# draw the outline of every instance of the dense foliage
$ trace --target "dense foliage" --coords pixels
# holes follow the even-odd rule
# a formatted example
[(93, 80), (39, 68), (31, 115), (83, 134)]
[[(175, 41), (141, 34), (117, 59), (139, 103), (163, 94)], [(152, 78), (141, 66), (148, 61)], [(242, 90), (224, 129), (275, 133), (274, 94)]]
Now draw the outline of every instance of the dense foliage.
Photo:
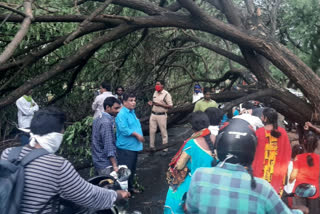
[[(128, 90), (137, 91), (139, 100), (145, 103), (151, 97), (155, 79), (167, 79), (167, 88), (172, 88), (186, 82), (190, 83), (173, 93), (176, 103), (190, 101), (192, 86), (189, 74), (193, 72), (194, 78), (216, 78), (228, 70), (227, 61), (218, 55), (196, 45), (188, 44), (181, 48), (186, 43), (178, 39), (184, 33), (180, 30), (171, 28), (162, 28), (158, 29), (146, 29), (135, 32), (122, 39), (106, 44), (89, 59), (84, 68), (74, 78), (76, 71), (70, 70), (46, 82), (34, 90), (34, 100), (43, 107), (51, 103), (48, 99), (54, 99), (64, 94), (69, 83), (73, 81), (72, 89), (55, 104), (60, 106), (67, 112), (70, 121), (77, 121), (91, 114), (91, 103), (93, 99), (94, 90), (98, 89), (99, 83), (105, 80), (111, 82), (113, 86), (122, 85)], [(2, 95), (6, 95), (6, 88), (16, 88), (32, 77), (37, 75), (48, 69), (73, 53), (85, 44), (105, 32), (97, 32), (82, 37), (54, 51), (43, 57), (36, 63), (29, 67), (7, 72), (5, 76), (0, 79), (1, 85), (7, 84), (2, 90)], [(51, 22), (47, 23), (36, 23), (32, 24), (27, 35), (15, 53), (15, 58), (30, 54), (29, 50), (36, 51), (46, 47), (47, 43), (76, 29), (78, 25), (77, 23)], [(76, 7), (68, 1), (44, 1), (35, 4), (33, 9), (34, 15), (43, 15), (48, 14), (52, 15), (75, 14), (89, 14), (100, 4), (96, 2), (90, 2)], [(19, 24), (6, 22), (1, 25), (1, 32), (5, 32), (1, 36), (0, 47), (4, 48), (19, 29)], [(113, 6), (109, 6), (104, 13), (112, 13), (116, 10), (119, 15), (137, 15), (134, 11)], [(20, 1), (10, 1), (10, 6), (18, 6)], [(171, 56), (164, 58), (159, 62), (168, 51), (172, 52)], [(223, 46), (225, 42), (212, 38)], [(202, 32), (202, 36), (209, 38), (210, 37)], [(17, 74), (13, 80), (12, 75)], [(216, 63), (208, 63), (214, 61)]]
[[(32, 12), (35, 19), (30, 26), (27, 33), (8, 62), (0, 66), (0, 100), (7, 98), (16, 90), (25, 85), (32, 79), (52, 70), (62, 70), (51, 77), (34, 86), (34, 98), (40, 106), (57, 105), (67, 113), (69, 122), (77, 122), (68, 129), (65, 141), (69, 144), (77, 139), (85, 139), (85, 144), (89, 143), (89, 138), (80, 133), (89, 131), (91, 120), (88, 116), (92, 115), (91, 104), (100, 81), (111, 81), (113, 88), (121, 84), (128, 91), (134, 91), (138, 97), (138, 105), (137, 112), (139, 117), (147, 116), (150, 110), (145, 103), (152, 97), (154, 81), (158, 79), (166, 79), (166, 87), (171, 93), (176, 106), (191, 100), (194, 83), (199, 82), (204, 86), (226, 87), (226, 81), (214, 81), (231, 70), (244, 71), (257, 72), (248, 61), (248, 57), (244, 53), (244, 46), (227, 36), (205, 29), (195, 30), (196, 26), (173, 27), (170, 23), (166, 26), (156, 27), (157, 22), (133, 30), (126, 34), (105, 42), (89, 53), (84, 54), (73, 64), (68, 62), (100, 39), (111, 38), (116, 28), (120, 28), (117, 22), (127, 25), (133, 24), (133, 18), (153, 18), (162, 15), (158, 11), (176, 4), (174, 0), (127, 1), (123, 0), (108, 5), (96, 18), (103, 21), (92, 21), (81, 30), (87, 31), (70, 42), (66, 42), (68, 35), (78, 29), (82, 21), (108, 1), (64, 0), (33, 1)], [(290, 50), (317, 73), (320, 68), (320, 9), (318, 0), (281, 0), (231, 1), (223, 2), (233, 2), (240, 12), (245, 14), (247, 2), (254, 2), (254, 16), (244, 16), (248, 36), (279, 42)], [(0, 7), (1, 20), (0, 27), (0, 53), (3, 53), (8, 45), (22, 26), (12, 18), (22, 17), (17, 12), (24, 13), (24, 8), (20, 0), (3, 0)], [(226, 12), (219, 7), (219, 0), (196, 0), (195, 3), (211, 16), (224, 23), (230, 23), (226, 26), (237, 25)], [(5, 138), (13, 128), (13, 121), (17, 121), (15, 104), (11, 103), (1, 110), (1, 138)], [(277, 84), (285, 85), (290, 78), (299, 82), (282, 70), (274, 63), (268, 62), (263, 65)], [(218, 47), (238, 57), (236, 61), (229, 56), (224, 57), (217, 51)], [(64, 37), (63, 42), (44, 54), (40, 54)], [(188, 14), (187, 8), (177, 7), (177, 14)], [(267, 77), (264, 83), (257, 74), (261, 87), (271, 82)], [(216, 47), (211, 48), (194, 38), (200, 39)], [(13, 67), (6, 69), (1, 66), (12, 63)], [(1, 5), (16, 9), (14, 13)], [(87, 154), (87, 150), (83, 150), (79, 154)], [(239, 79), (234, 85), (241, 84)], [(67, 64), (65, 69), (59, 69)], [(199, 27), (204, 26), (200, 22)]]

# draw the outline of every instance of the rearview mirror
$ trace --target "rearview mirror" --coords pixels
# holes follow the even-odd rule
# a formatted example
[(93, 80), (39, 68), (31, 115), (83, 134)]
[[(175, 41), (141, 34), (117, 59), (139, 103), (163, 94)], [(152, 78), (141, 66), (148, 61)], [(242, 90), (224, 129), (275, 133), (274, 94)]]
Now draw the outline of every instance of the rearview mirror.
[(301, 197), (311, 197), (315, 195), (317, 190), (316, 191), (316, 187), (313, 185), (305, 183), (302, 183), (297, 186), (295, 191), (295, 195)]

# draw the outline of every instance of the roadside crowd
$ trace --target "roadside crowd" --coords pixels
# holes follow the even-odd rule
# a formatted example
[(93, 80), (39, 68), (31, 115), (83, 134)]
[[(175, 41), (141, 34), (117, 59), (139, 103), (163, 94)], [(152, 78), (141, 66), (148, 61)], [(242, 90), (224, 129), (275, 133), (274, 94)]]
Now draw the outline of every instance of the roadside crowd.
[[(201, 86), (197, 84), (194, 88), (193, 103), (195, 103), (194, 111), (190, 116), (190, 123), (194, 132), (184, 143), (169, 165), (167, 176), (169, 187), (163, 213), (312, 213), (320, 213), (319, 191), (320, 156), (314, 152), (318, 145), (318, 139), (314, 133), (320, 133), (318, 128), (309, 122), (305, 123), (303, 141), (292, 147), (285, 129), (281, 128), (278, 123), (278, 113), (272, 108), (266, 107), (262, 108), (255, 106), (254, 102), (243, 103), (239, 109), (233, 108), (224, 113), (211, 98), (212, 90), (206, 88), (202, 91)], [(116, 88), (116, 94), (112, 95), (110, 84), (103, 82), (93, 103), (94, 119), (92, 129), (92, 158), (96, 175), (108, 175), (113, 171), (119, 171), (119, 165), (125, 165), (132, 171), (128, 181), (128, 191), (114, 191), (95, 186), (82, 179), (69, 161), (55, 154), (61, 145), (64, 129), (65, 115), (56, 108), (39, 109), (29, 93), (17, 100), (19, 128), (31, 130), (29, 134), (23, 134), (20, 141), (25, 145), (17, 158), (21, 159), (34, 150), (42, 148), (49, 152), (31, 161), (25, 168), (24, 190), (20, 208), (20, 213), (51, 213), (55, 207), (57, 195), (81, 205), (97, 209), (108, 209), (119, 199), (127, 198), (141, 191), (134, 187), (134, 177), (139, 153), (143, 148), (144, 138), (140, 122), (135, 113), (136, 103), (136, 94), (128, 93), (120, 86)], [(150, 148), (155, 151), (155, 134), (159, 126), (164, 147), (168, 143), (167, 124), (167, 112), (173, 105), (171, 94), (164, 89), (164, 81), (158, 80), (155, 85), (155, 91), (152, 98), (148, 103), (151, 108), (149, 123)], [(302, 183), (312, 184), (317, 190), (315, 194), (306, 198), (294, 197), (286, 197)], [(13, 148), (8, 148), (1, 155), (1, 160), (9, 160)], [(162, 155), (166, 154), (169, 149), (163, 148)]]

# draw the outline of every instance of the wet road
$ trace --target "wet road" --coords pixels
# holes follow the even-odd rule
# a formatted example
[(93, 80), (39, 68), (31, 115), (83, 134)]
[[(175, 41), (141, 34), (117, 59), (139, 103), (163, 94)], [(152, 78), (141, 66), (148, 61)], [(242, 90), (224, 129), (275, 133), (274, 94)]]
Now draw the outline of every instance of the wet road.
[[(134, 210), (144, 214), (158, 214), (163, 213), (163, 208), (165, 200), (168, 187), (166, 180), (166, 172), (168, 168), (168, 165), (171, 159), (175, 154), (183, 143), (181, 139), (187, 139), (192, 133), (191, 128), (185, 125), (171, 128), (168, 131), (169, 139), (169, 143), (177, 141), (181, 143), (179, 143), (173, 147), (170, 147), (168, 152), (165, 156), (161, 156), (161, 152), (157, 152), (152, 156), (147, 154), (143, 154), (139, 155), (137, 169), (137, 174), (139, 182), (144, 188), (144, 193), (134, 195), (134, 197), (129, 200), (129, 210), (131, 214)], [(161, 139), (160, 134), (157, 134), (156, 141), (156, 145), (161, 145)], [(149, 146), (148, 143), (148, 137), (146, 137), (145, 149)]]
[[(180, 125), (168, 129), (168, 143), (178, 142), (175, 146), (169, 148), (168, 153), (164, 156), (162, 156), (160, 151), (155, 153), (151, 156), (148, 154), (139, 154), (136, 173), (137, 173), (139, 184), (143, 186), (144, 190), (141, 194), (136, 194), (131, 198), (129, 200), (128, 206), (124, 205), (125, 210), (127, 210), (122, 213), (131, 214), (162, 214), (167, 191), (168, 189), (168, 185), (166, 181), (166, 174), (170, 160), (176, 153), (178, 151), (184, 140), (191, 136), (192, 132), (189, 125)], [(93, 168), (87, 168), (78, 171), (83, 178), (87, 179), (93, 176)], [(161, 145), (161, 138), (160, 133), (157, 133), (156, 138), (156, 147)], [(149, 148), (149, 137), (145, 136), (146, 141), (144, 144), (144, 148)]]

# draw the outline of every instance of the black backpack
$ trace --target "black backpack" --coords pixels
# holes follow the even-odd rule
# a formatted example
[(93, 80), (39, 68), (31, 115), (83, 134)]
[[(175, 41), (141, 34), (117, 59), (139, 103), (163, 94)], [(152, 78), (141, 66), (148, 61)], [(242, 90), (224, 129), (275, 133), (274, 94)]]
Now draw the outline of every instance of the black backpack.
[(24, 188), (24, 167), (32, 161), (37, 158), (44, 155), (49, 154), (49, 152), (44, 149), (35, 149), (21, 159), (19, 161), (19, 155), (23, 148), (24, 147), (15, 147), (9, 152), (8, 156), (8, 160), (0, 160), (0, 214), (16, 214), (20, 212), (20, 207), (22, 199)]

